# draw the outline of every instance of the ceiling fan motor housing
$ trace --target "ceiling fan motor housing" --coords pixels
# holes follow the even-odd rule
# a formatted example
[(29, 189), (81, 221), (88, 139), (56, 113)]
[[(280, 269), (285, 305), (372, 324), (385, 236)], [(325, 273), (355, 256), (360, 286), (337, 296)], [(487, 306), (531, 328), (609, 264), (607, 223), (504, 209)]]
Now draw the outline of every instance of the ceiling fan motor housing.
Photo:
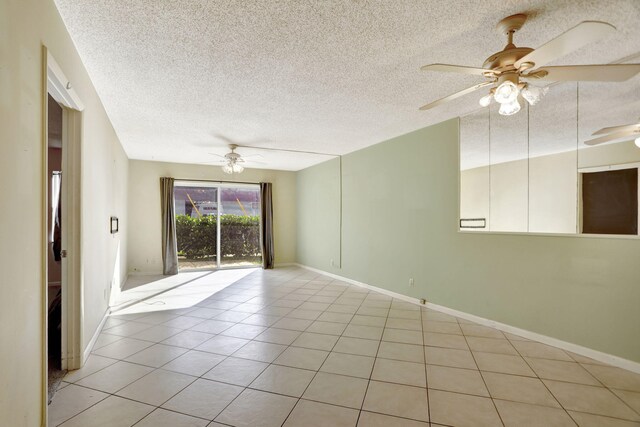
[(485, 60), (483, 67), (490, 70), (501, 73), (504, 72), (515, 71), (514, 63), (529, 54), (534, 49), (525, 47), (515, 47), (511, 48), (506, 48), (505, 50), (495, 53)]

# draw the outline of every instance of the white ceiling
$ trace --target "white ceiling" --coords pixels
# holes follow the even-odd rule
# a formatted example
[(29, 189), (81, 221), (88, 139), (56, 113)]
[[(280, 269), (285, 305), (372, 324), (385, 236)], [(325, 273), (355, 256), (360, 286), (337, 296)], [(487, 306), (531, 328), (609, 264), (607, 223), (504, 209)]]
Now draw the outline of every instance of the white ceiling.
[[(476, 109), (478, 92), (426, 113), (417, 110), (421, 105), (481, 81), (480, 77), (418, 71), (421, 65), (438, 62), (481, 66), (485, 58), (504, 47), (505, 39), (494, 30), (496, 22), (508, 15), (525, 11), (533, 15), (515, 39), (517, 45), (535, 48), (584, 20), (602, 20), (618, 28), (617, 34), (562, 58), (554, 64), (584, 64), (612, 62), (640, 52), (640, 2), (636, 0), (569, 0), (557, 1), (489, 0), (472, 2), (409, 0), (396, 1), (338, 0), (309, 1), (111, 0), (55, 0), (66, 24), (125, 149), (130, 158), (202, 164), (212, 153), (225, 154), (229, 139), (243, 145), (344, 154)], [(261, 163), (253, 167), (295, 170), (323, 161), (328, 157), (261, 150)]]

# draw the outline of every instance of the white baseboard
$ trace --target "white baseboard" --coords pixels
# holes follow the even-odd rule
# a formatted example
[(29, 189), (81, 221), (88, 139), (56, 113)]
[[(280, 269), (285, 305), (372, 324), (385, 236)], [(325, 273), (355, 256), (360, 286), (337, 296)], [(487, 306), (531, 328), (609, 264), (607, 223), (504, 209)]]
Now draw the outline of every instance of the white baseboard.
[(160, 276), (164, 275), (162, 271), (154, 272), (147, 271), (143, 272), (144, 271), (132, 271), (127, 273), (127, 277), (125, 279), (125, 284), (127, 279), (130, 276)]
[(572, 343), (488, 319), (429, 302), (425, 304), (421, 304), (419, 299), (400, 294), (328, 272), (297, 263), (296, 266), (339, 280), (362, 287), (405, 301), (486, 326), (498, 329), (502, 331), (555, 347), (608, 364), (640, 374), (640, 363), (617, 356), (602, 352)]
[(100, 323), (91, 339), (85, 349), (82, 356), (81, 367), (85, 364), (99, 336), (111, 312), (110, 308), (107, 308)]
[(276, 263), (275, 262), (274, 267), (284, 267), (296, 266), (300, 265), (294, 262), (285, 262), (283, 263)]

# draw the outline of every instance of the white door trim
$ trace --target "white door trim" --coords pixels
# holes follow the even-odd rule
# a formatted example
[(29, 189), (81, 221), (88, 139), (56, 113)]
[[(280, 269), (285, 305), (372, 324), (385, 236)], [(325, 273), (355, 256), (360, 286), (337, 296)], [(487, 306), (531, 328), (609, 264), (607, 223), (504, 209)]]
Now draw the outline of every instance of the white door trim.
[(63, 267), (62, 294), (62, 369), (78, 369), (84, 364), (82, 348), (82, 331), (83, 319), (81, 241), (82, 232), (81, 211), (81, 145), (83, 104), (70, 82), (47, 48), (42, 46), (42, 177), (41, 181), (42, 189), (42, 231), (41, 235), (42, 275), (42, 394), (42, 415), (43, 425), (47, 424), (47, 393), (48, 371), (47, 348), (48, 324), (47, 272), (48, 241), (47, 237), (48, 223), (48, 164), (48, 96), (51, 95), (63, 108), (63, 168), (62, 191), (64, 208), (62, 220), (63, 248), (68, 252)]

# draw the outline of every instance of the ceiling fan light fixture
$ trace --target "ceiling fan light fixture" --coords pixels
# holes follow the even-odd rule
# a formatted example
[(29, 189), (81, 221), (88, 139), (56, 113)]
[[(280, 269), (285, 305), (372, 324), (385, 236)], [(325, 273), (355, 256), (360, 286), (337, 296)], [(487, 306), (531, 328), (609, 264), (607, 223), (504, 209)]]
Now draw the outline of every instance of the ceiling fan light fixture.
[(234, 164), (232, 167), (232, 171), (235, 173), (242, 173), (244, 171), (244, 167), (238, 164)]
[(635, 140), (634, 142), (637, 147), (640, 148), (640, 136), (638, 136)]
[(521, 107), (516, 98), (512, 102), (506, 103), (502, 103), (499, 110), (499, 114), (501, 115), (508, 116), (513, 115), (519, 112), (521, 108)]
[(548, 91), (548, 87), (543, 87), (541, 88), (536, 86), (532, 86), (528, 84), (522, 89), (521, 93), (522, 97), (532, 106), (538, 103), (542, 98)]
[(503, 104), (509, 104), (515, 101), (517, 104), (517, 99), (519, 92), (518, 88), (516, 84), (510, 80), (505, 80), (497, 87), (495, 91), (494, 98), (498, 103)]
[(231, 165), (229, 164), (225, 164), (227, 165), (222, 166), (222, 171), (227, 174), (233, 174), (233, 169)]
[(493, 94), (489, 93), (491, 94), (486, 95), (481, 98), (480, 97), (479, 103), (482, 107), (486, 107), (489, 106), (493, 98)]

